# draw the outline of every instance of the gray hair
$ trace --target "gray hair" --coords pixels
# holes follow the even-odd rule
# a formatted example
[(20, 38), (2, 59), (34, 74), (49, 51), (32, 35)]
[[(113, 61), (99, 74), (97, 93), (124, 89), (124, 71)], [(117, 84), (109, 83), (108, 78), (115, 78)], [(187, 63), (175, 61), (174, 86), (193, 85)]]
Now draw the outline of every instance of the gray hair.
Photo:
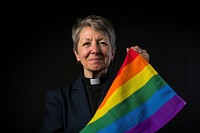
[(113, 26), (109, 20), (100, 16), (95, 15), (91, 15), (86, 17), (81, 19), (82, 18), (78, 18), (76, 23), (72, 28), (72, 35), (73, 45), (73, 49), (78, 52), (77, 50), (77, 46), (80, 38), (80, 33), (82, 29), (89, 26), (98, 31), (101, 31), (107, 34), (109, 38), (111, 44), (112, 50), (113, 51), (115, 51), (116, 47), (115, 40), (116, 42), (116, 37), (115, 32)]

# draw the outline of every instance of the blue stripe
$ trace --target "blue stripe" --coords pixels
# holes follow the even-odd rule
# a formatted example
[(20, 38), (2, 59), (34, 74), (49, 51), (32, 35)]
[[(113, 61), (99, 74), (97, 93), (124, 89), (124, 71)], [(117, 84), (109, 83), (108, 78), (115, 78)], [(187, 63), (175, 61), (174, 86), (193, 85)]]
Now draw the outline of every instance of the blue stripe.
[(142, 104), (142, 105), (118, 120), (115, 122), (111, 124), (107, 127), (99, 131), (99, 133), (117, 132), (123, 132), (128, 130), (135, 126), (144, 120), (148, 118), (152, 115), (168, 101), (174, 96), (176, 95), (176, 94), (169, 85), (165, 84), (167, 85), (164, 86), (160, 89), (155, 92), (155, 93), (146, 103)]

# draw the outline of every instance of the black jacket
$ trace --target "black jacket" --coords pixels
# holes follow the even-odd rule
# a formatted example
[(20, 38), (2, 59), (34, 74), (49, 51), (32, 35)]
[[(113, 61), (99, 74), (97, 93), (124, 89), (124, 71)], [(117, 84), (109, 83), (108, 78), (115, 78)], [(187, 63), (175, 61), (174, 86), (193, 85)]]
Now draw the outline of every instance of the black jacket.
[[(45, 93), (45, 101), (46, 111), (47, 111), (46, 115), (43, 119), (44, 124), (40, 132), (43, 133), (78, 133), (81, 129), (85, 127), (85, 126), (90, 120), (93, 116), (90, 110), (89, 101), (87, 96), (87, 92), (82, 78), (82, 74), (80, 74), (80, 76), (73, 82), (68, 86), (62, 88), (58, 88), (53, 90), (50, 90)], [(113, 76), (108, 76), (108, 78), (105, 84), (100, 101), (101, 102), (105, 96), (113, 80)]]

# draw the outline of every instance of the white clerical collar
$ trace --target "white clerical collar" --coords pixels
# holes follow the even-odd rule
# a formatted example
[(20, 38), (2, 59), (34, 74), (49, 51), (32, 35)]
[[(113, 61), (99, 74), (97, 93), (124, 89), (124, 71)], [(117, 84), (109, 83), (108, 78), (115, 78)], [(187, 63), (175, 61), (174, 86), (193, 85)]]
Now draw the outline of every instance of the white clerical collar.
[(96, 85), (100, 84), (100, 78), (93, 78), (91, 79), (90, 80), (90, 84), (92, 85)]

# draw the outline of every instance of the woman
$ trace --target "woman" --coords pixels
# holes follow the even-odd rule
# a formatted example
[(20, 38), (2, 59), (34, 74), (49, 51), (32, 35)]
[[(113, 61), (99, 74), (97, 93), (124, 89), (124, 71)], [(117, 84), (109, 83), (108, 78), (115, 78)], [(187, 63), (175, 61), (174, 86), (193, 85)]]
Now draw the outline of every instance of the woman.
[[(80, 75), (77, 79), (67, 86), (63, 88), (60, 88), (47, 91), (45, 97), (45, 102), (47, 113), (43, 120), (44, 125), (41, 132), (49, 133), (62, 132), (67, 133), (78, 132), (85, 127), (85, 126), (93, 116), (99, 105), (103, 99), (107, 92), (114, 79), (115, 75), (109, 75), (109, 64), (113, 61), (115, 54), (116, 49), (115, 40), (116, 38), (114, 29), (112, 25), (109, 20), (100, 16), (92, 15), (79, 20), (73, 27), (72, 30), (73, 50), (76, 57), (78, 63), (82, 64), (83, 68), (83, 71), (81, 71)], [(134, 47), (127, 48), (127, 53), (131, 49), (133, 49), (140, 53), (147, 60), (149, 60), (149, 55), (146, 50), (144, 50), (137, 46), (132, 46)]]

